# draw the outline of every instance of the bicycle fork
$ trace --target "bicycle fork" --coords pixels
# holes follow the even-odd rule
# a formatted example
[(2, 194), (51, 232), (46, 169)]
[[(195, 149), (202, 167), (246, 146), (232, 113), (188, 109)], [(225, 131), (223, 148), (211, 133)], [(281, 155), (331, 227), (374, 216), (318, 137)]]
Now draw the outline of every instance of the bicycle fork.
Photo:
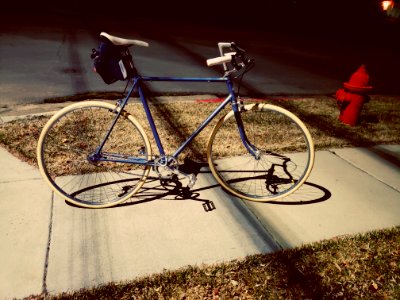
[(243, 123), (240, 112), (245, 111), (244, 106), (241, 102), (239, 102), (239, 106), (235, 109), (234, 110), (234, 116), (236, 120), (238, 127), (239, 133), (242, 141), (245, 147), (253, 157), (257, 160), (261, 159), (261, 154), (259, 149), (249, 141), (248, 137), (247, 137)]

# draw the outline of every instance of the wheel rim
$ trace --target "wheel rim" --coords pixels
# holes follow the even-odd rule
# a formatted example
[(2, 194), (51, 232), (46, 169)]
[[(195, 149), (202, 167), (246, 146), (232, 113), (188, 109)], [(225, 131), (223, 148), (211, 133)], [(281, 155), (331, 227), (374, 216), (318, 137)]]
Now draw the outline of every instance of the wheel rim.
[[(119, 164), (108, 162), (95, 162), (89, 158), (89, 154), (94, 152), (99, 144), (99, 140), (103, 138), (108, 127), (114, 116), (113, 106), (102, 103), (94, 106), (89, 103), (85, 105), (73, 107), (62, 112), (49, 121), (49, 127), (45, 127), (46, 131), (41, 139), (40, 159), (39, 164), (48, 182), (57, 193), (71, 203), (86, 207), (109, 207), (125, 201), (140, 188), (148, 174), (150, 168), (142, 166), (137, 169), (135, 165)], [(148, 140), (140, 126), (130, 115), (120, 117), (104, 148), (105, 152), (117, 152), (126, 155), (133, 155), (147, 158), (151, 156)]]
[[(247, 200), (258, 201), (265, 201), (274, 200), (284, 197), (298, 189), (304, 183), (310, 172), (313, 164), (314, 156), (313, 144), (307, 128), (296, 116), (281, 108), (271, 105), (246, 105), (245, 110), (242, 115), (248, 140), (260, 150), (260, 158), (257, 159), (250, 155), (241, 142), (233, 113), (230, 113), (218, 122), (210, 137), (208, 149), (208, 159), (211, 171), (223, 188), (234, 195)], [(225, 143), (225, 148), (218, 147), (218, 143)], [(273, 128), (279, 128), (280, 132)]]

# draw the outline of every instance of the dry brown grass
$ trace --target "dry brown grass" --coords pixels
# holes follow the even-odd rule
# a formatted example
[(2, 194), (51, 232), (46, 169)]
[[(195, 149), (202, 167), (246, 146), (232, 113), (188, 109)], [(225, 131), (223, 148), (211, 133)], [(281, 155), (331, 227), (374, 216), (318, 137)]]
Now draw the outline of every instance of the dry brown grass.
[(296, 98), (299, 100), (286, 101), (291, 99), (278, 100), (278, 103), (296, 113), (308, 126), (312, 134), (317, 149), (322, 149), (336, 147), (361, 146), (369, 146), (379, 144), (398, 144), (400, 141), (400, 96), (371, 96), (370, 102), (365, 103), (359, 119), (359, 125), (352, 127), (344, 124), (338, 121), (339, 110), (337, 107), (335, 98), (329, 97)]
[[(264, 101), (284, 107), (296, 114), (307, 126), (310, 130), (317, 150), (331, 148), (361, 146), (370, 146), (378, 144), (400, 144), (400, 97), (380, 96), (372, 96), (370, 101), (364, 105), (358, 126), (351, 127), (338, 121), (339, 112), (334, 98), (325, 96), (313, 97), (270, 97)], [(150, 104), (157, 127), (165, 148), (166, 153), (170, 154), (200, 123), (219, 104), (213, 103), (179, 102)], [(36, 166), (36, 145), (41, 130), (48, 119), (44, 117), (37, 117), (4, 124), (0, 126), (0, 143), (15, 155), (31, 164)], [(215, 119), (189, 146), (182, 155), (198, 159), (204, 159), (208, 137), (216, 121)], [(146, 121), (142, 107), (135, 103), (129, 105), (127, 110), (131, 112), (145, 128), (152, 143), (153, 151), (155, 150), (153, 138)], [(269, 129), (285, 132), (280, 125)]]

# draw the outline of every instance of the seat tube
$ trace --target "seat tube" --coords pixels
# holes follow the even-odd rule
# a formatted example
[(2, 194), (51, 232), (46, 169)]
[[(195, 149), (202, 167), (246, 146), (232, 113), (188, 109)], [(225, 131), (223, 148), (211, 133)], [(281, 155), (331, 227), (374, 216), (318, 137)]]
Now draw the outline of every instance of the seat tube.
[(165, 155), (164, 151), (156, 126), (146, 99), (140, 84), (140, 82), (138, 82), (138, 92), (143, 106), (145, 111), (146, 116), (150, 126), (156, 143), (159, 150), (160, 155)]
[(138, 82), (138, 81), (137, 77), (133, 82), (133, 84), (130, 90), (124, 99), (119, 100), (120, 105), (116, 115), (110, 127), (110, 128), (106, 134), (99, 147), (96, 150), (94, 155), (99, 156), (102, 150), (117, 122), (124, 108), (128, 102), (130, 97)]

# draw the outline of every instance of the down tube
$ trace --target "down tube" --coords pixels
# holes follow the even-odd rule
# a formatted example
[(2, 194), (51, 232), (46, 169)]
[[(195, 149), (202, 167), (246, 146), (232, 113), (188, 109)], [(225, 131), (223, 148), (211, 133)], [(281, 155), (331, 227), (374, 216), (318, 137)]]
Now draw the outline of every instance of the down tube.
[(172, 156), (176, 158), (178, 157), (178, 156), (194, 138), (207, 126), (222, 109), (232, 100), (233, 95), (231, 93), (207, 118), (194, 132), (186, 141), (181, 144), (181, 145), (175, 152)]

